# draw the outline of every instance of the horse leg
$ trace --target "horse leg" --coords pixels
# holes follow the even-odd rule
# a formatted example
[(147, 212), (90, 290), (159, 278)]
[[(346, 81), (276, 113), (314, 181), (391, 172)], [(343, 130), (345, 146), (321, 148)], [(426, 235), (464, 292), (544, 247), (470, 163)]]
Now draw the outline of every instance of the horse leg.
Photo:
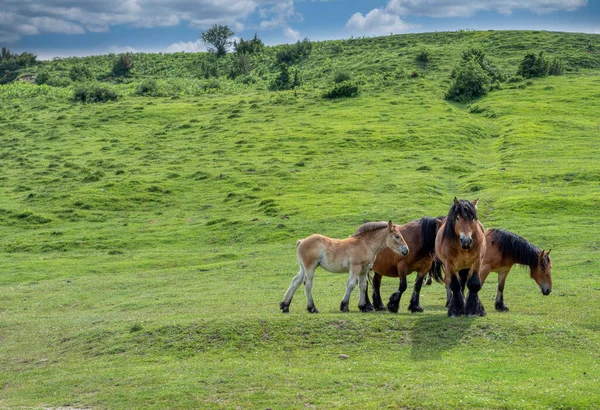
[(474, 269), (467, 281), (467, 287), (469, 291), (467, 297), (465, 308), (465, 314), (471, 316), (486, 316), (485, 310), (479, 298), (478, 293), (482, 286), (478, 271)]
[(509, 272), (498, 273), (498, 283), (496, 299), (495, 303), (495, 307), (497, 311), (508, 312), (509, 308), (504, 304), (503, 294), (506, 278)]
[(447, 300), (445, 306), (447, 308), (449, 308), (451, 302), (452, 296), (452, 292), (450, 288), (450, 286), (446, 285), (446, 290)]
[(432, 276), (433, 275), (429, 274), (427, 276), (426, 286), (430, 286), (432, 283)]
[(465, 288), (469, 274), (470, 269), (464, 269), (460, 270), (458, 274), (459, 274), (461, 286), (461, 289), (464, 295), (465, 292)]
[(423, 312), (423, 308), (420, 304), (420, 292), (427, 272), (417, 272), (417, 278), (415, 282), (414, 289), (410, 302), (408, 310), (412, 312)]
[(283, 313), (289, 313), (289, 306), (296, 290), (304, 280), (305, 273), (305, 269), (302, 263), (300, 261), (300, 268), (299, 272), (293, 279), (290, 286), (287, 291), (282, 302), (280, 302), (280, 308)]
[(452, 296), (450, 300), (448, 311), (448, 316), (453, 317), (457, 317), (465, 314), (465, 307), (464, 296), (461, 285), (458, 273), (453, 269), (447, 268), (447, 274), (450, 275), (450, 279), (449, 288), (452, 292)]
[(367, 268), (366, 272), (359, 274), (359, 292), (360, 290), (359, 298), (359, 302), (358, 307), (361, 312), (369, 312), (374, 310), (373, 306), (368, 299), (367, 292), (367, 288), (368, 270)]
[(402, 272), (400, 275), (400, 281), (399, 288), (390, 298), (388, 302), (387, 307), (390, 312), (397, 313), (399, 309), (399, 305), (401, 298), (402, 294), (403, 294), (407, 287), (406, 273)]
[(353, 290), (357, 283), (359, 275), (362, 269), (362, 266), (352, 266), (350, 269), (346, 292), (340, 306), (340, 310), (343, 312), (349, 312), (349, 302), (350, 296)]
[(315, 306), (312, 295), (312, 289), (314, 274), (317, 266), (312, 267), (314, 268), (310, 268), (305, 271), (304, 280), (306, 299), (307, 297), (307, 311), (310, 313), (320, 313)]
[(385, 311), (386, 310), (385, 306), (384, 306), (381, 298), (380, 291), (382, 275), (379, 274), (375, 272), (373, 278), (373, 293), (372, 298), (373, 296), (373, 302), (375, 310), (381, 311)]

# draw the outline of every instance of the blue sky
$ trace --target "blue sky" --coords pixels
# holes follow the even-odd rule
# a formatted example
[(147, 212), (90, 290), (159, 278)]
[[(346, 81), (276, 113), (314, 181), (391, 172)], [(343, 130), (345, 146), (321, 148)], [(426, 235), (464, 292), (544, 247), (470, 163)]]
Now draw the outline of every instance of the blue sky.
[(0, 0), (0, 44), (16, 51), (33, 51), (41, 58), (140, 51), (153, 52), (204, 51), (206, 46), (199, 40), (200, 33), (214, 24), (226, 24), (233, 29), (237, 37), (250, 38), (255, 32), (269, 45), (293, 42), (305, 37), (318, 40), (405, 33), (455, 30), (462, 29), (526, 29), (600, 33), (600, 0), (377, 0), (355, 1), (333, 0), (67, 0)]

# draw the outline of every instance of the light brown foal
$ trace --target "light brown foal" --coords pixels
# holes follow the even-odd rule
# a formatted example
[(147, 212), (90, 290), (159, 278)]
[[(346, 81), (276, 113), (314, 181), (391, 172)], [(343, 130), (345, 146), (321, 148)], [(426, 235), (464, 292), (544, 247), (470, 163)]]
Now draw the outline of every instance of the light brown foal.
[(295, 276), (280, 305), (280, 309), (285, 313), (289, 312), (289, 306), (297, 288), (304, 282), (307, 301), (307, 310), (311, 313), (318, 313), (312, 297), (312, 288), (314, 273), (318, 265), (326, 270), (335, 273), (350, 272), (346, 292), (340, 307), (343, 312), (347, 312), (351, 292), (359, 281), (360, 292), (359, 301), (359, 307), (361, 311), (369, 311), (366, 298), (367, 280), (367, 274), (372, 266), (377, 254), (387, 246), (397, 253), (408, 255), (409, 249), (400, 231), (400, 227), (390, 222), (371, 222), (363, 224), (351, 237), (341, 240), (329, 238), (318, 234), (314, 234), (297, 242), (297, 254), (300, 267), (299, 273)]

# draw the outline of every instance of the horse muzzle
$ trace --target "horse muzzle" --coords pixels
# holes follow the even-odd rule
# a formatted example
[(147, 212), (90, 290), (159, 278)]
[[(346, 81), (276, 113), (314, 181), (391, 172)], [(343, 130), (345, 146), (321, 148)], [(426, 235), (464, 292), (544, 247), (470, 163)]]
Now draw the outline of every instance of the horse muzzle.
[(406, 246), (402, 246), (400, 249), (400, 253), (404, 256), (408, 255), (409, 251), (409, 248)]
[(546, 284), (544, 284), (541, 286), (541, 290), (542, 294), (546, 296), (550, 294), (552, 290), (551, 287)]
[(463, 249), (471, 249), (473, 242), (472, 238), (465, 237), (461, 237), (460, 240), (462, 250)]

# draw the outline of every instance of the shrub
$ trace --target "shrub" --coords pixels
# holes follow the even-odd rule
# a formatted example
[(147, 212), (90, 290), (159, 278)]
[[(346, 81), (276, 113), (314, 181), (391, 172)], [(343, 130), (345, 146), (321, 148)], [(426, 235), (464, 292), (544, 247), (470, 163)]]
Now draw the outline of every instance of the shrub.
[(416, 61), (421, 64), (425, 65), (429, 63), (431, 59), (431, 56), (428, 50), (424, 49), (421, 49), (416, 56)]
[(515, 75), (511, 77), (506, 81), (509, 83), (517, 83), (522, 81), (525, 79), (521, 76), (519, 75)]
[(44, 70), (41, 70), (36, 76), (36, 84), (40, 85), (43, 84), (47, 84), (50, 79), (50, 75), (48, 71)]
[(312, 43), (307, 37), (303, 40), (291, 45), (286, 44), (279, 47), (279, 49), (276, 54), (276, 63), (280, 65), (280, 64), (284, 64), (291, 65), (309, 56), (312, 50)]
[(9, 48), (3, 47), (0, 56), (0, 72), (13, 71), (22, 68), (31, 66), (37, 64), (36, 55), (28, 52), (24, 52), (20, 54), (17, 54), (10, 52)]
[(557, 57), (555, 57), (550, 61), (548, 71), (548, 75), (554, 75), (552, 76), (563, 75), (565, 70), (565, 69), (563, 61)]
[[(486, 73), (492, 81), (505, 81), (505, 76), (496, 65), (491, 62), (486, 56), (484, 52), (480, 49), (475, 48), (471, 48), (466, 50), (462, 52), (461, 60), (463, 64), (469, 61), (475, 61)], [(453, 79), (456, 75), (456, 71), (459, 67), (458, 65), (452, 72), (451, 76)]]
[(446, 94), (445, 98), (452, 101), (463, 102), (476, 98), (487, 93), (489, 89), (491, 81), (487, 73), (475, 59), (471, 59), (454, 70), (454, 80)]
[(211, 77), (218, 77), (218, 60), (214, 54), (209, 54), (201, 63), (201, 73), (204, 78), (207, 79)]
[(69, 72), (69, 76), (71, 80), (76, 82), (92, 80), (93, 76), (89, 69), (85, 66), (72, 66)]
[(116, 101), (119, 97), (115, 90), (105, 85), (95, 83), (90, 84), (84, 84), (77, 86), (74, 90), (73, 98), (75, 102), (90, 103), (98, 103), (110, 101)]
[(113, 65), (112, 72), (114, 76), (123, 76), (128, 75), (131, 70), (133, 66), (131, 56), (129, 53), (121, 54), (117, 60)]
[(517, 74), (525, 78), (543, 77), (548, 75), (549, 67), (549, 62), (545, 57), (543, 51), (536, 56), (535, 52), (526, 54), (520, 64), (518, 69)]
[(154, 96), (158, 94), (158, 87), (156, 81), (151, 79), (150, 79), (142, 81), (140, 84), (139, 83), (135, 91), (135, 94), (139, 95)]
[(238, 54), (248, 54), (259, 53), (263, 51), (265, 46), (261, 39), (260, 39), (255, 32), (254, 38), (250, 40), (245, 40), (242, 38), (238, 44), (234, 39), (233, 45), (235, 52)]
[(351, 78), (350, 74), (344, 71), (340, 71), (335, 74), (333, 81), (337, 84), (347, 81), (349, 81)]
[(237, 53), (232, 55), (231, 61), (231, 65), (229, 75), (230, 78), (234, 79), (239, 76), (246, 75), (251, 71), (252, 65), (252, 58), (249, 54), (245, 53)]
[(229, 29), (227, 25), (220, 25), (214, 24), (211, 28), (201, 34), (201, 37), (204, 43), (213, 46), (209, 47), (209, 51), (213, 53), (218, 57), (222, 57), (226, 54), (229, 47), (232, 43), (229, 39), (234, 36), (234, 32)]
[(286, 90), (295, 88), (301, 84), (300, 75), (298, 70), (294, 70), (293, 75), (290, 75), (289, 69), (286, 64), (280, 64), (278, 76), (272, 81), (269, 87), (272, 91)]
[(323, 94), (323, 98), (333, 99), (337, 98), (352, 97), (359, 95), (359, 90), (358, 86), (354, 83), (349, 81), (345, 81), (345, 82), (334, 84), (332, 88)]

